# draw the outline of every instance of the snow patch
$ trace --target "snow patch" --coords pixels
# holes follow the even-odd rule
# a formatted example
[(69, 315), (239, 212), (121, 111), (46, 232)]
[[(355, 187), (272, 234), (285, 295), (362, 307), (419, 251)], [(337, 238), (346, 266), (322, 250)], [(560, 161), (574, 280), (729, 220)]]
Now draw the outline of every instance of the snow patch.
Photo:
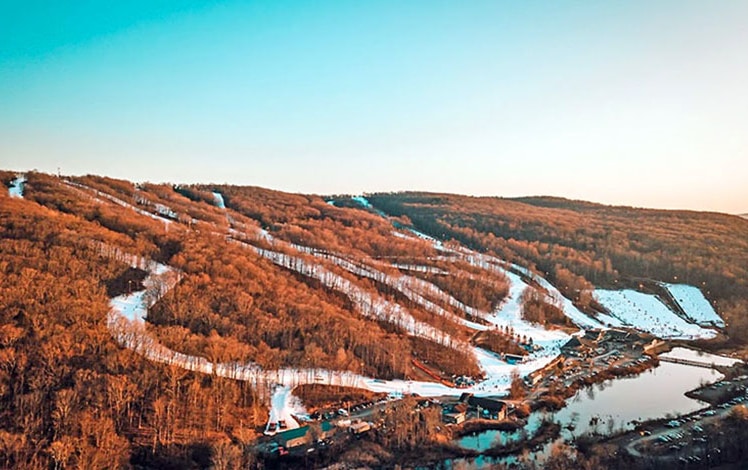
[(359, 204), (365, 208), (370, 210), (374, 212), (378, 215), (387, 219), (388, 215), (387, 214), (376, 208), (370, 203), (366, 197), (362, 196), (355, 196), (351, 198), (351, 199)]
[(225, 202), (223, 197), (221, 193), (213, 191), (212, 194), (213, 194), (215, 203), (217, 207), (221, 209), (225, 209)]
[(13, 180), (9, 189), (9, 196), (15, 198), (23, 198), (23, 193), (25, 184), (27, 180), (24, 175), (20, 175), (15, 179)]
[(361, 196), (355, 196), (351, 198), (351, 199), (364, 207), (368, 209), (373, 209), (373, 207), (370, 203), (365, 197)]

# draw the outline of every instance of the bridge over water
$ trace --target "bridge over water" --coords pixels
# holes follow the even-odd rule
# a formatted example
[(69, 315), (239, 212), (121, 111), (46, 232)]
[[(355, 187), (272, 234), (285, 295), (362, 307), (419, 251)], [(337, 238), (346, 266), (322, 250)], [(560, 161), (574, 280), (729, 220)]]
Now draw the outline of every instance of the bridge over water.
[(693, 359), (687, 359), (671, 357), (659, 356), (658, 359), (663, 362), (668, 362), (672, 363), (681, 364), (709, 369), (716, 369), (716, 365), (712, 362), (692, 360)]

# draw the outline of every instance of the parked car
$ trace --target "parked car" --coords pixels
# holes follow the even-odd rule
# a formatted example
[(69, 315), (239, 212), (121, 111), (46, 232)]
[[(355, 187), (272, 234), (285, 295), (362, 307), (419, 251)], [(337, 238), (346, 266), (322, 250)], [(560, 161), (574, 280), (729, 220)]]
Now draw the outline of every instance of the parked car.
[(273, 422), (269, 423), (265, 431), (264, 432), (265, 435), (272, 435), (276, 434), (278, 427), (277, 423), (276, 422)]

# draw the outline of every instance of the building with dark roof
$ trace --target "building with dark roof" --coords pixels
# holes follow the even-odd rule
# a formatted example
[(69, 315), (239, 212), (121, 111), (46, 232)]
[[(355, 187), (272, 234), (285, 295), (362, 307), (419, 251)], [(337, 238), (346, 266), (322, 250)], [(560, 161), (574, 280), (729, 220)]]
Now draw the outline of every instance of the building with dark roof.
[(471, 394), (465, 393), (460, 397), (460, 401), (467, 403), (470, 409), (477, 411), (479, 417), (491, 419), (502, 420), (506, 418), (507, 406), (504, 401), (489, 398), (477, 397)]

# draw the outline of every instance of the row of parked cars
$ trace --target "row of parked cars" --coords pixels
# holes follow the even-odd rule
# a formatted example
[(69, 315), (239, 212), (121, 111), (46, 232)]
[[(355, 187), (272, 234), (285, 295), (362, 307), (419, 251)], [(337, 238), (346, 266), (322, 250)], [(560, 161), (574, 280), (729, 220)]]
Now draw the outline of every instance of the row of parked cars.
[[(311, 420), (328, 420), (339, 416), (342, 417), (347, 417), (349, 414), (348, 410), (341, 408), (337, 410), (316, 411), (309, 416)], [(374, 401), (368, 401), (354, 405), (350, 409), (351, 412), (355, 412), (364, 410), (378, 404), (382, 404), (387, 402), (389, 398), (387, 399), (382, 399)]]
[(313, 413), (308, 417), (312, 420), (318, 421), (321, 420), (329, 420), (338, 417), (345, 417), (349, 414), (347, 410), (341, 408), (337, 410), (319, 411)]

